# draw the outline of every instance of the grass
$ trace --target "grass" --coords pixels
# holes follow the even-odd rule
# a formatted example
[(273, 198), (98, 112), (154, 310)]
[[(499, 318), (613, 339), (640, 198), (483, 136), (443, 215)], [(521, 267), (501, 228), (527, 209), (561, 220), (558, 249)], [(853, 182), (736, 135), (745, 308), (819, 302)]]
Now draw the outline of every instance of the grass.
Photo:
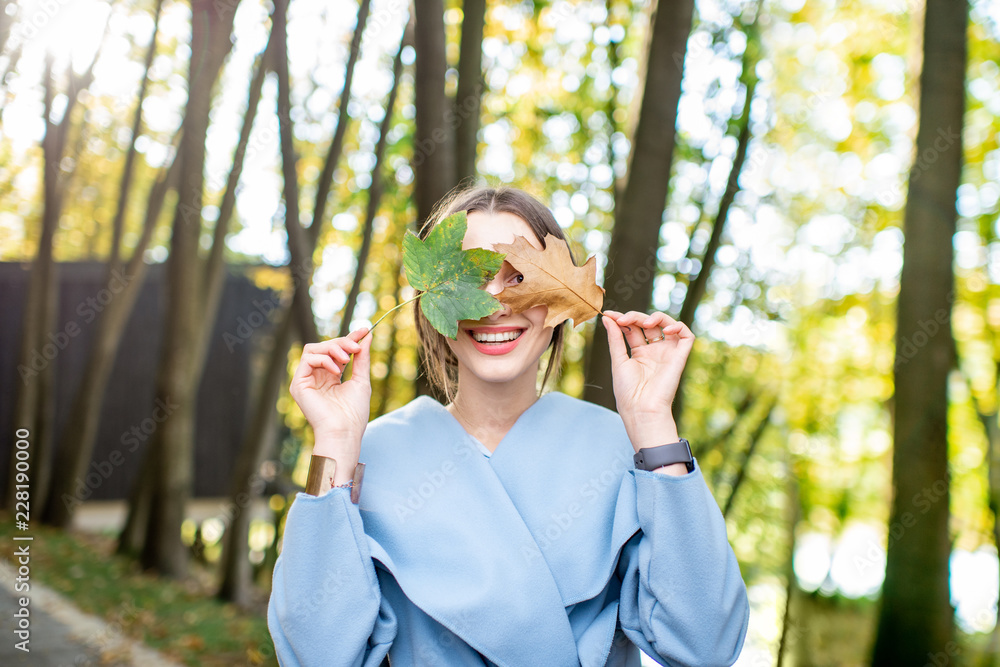
[[(183, 581), (165, 580), (143, 572), (132, 560), (113, 554), (114, 542), (111, 538), (45, 527), (35, 523), (31, 529), (31, 577), (65, 596), (78, 608), (103, 619), (124, 634), (145, 644), (182, 663), (193, 666), (216, 667), (239, 665), (278, 665), (263, 610), (255, 614), (212, 598), (214, 578), (209, 571), (194, 566), (192, 576)], [(9, 515), (0, 515), (0, 540), (10, 545), (14, 524)]]

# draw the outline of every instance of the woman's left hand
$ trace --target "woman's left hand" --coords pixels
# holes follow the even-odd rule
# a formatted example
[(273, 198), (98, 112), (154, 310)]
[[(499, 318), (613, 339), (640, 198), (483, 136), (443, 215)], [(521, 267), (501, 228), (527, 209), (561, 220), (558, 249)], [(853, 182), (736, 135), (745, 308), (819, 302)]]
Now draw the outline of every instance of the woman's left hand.
[[(677, 432), (671, 409), (684, 367), (694, 342), (694, 335), (686, 325), (659, 311), (647, 314), (632, 310), (624, 314), (606, 310), (602, 320), (608, 334), (612, 366), (613, 386), (618, 410), (635, 449), (651, 447), (678, 441)], [(625, 341), (631, 349), (631, 356), (626, 348)]]

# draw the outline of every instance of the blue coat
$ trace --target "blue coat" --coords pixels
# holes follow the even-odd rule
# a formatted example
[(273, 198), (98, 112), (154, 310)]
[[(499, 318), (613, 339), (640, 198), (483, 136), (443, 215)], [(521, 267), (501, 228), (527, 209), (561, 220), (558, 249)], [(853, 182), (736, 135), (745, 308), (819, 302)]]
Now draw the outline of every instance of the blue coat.
[(633, 469), (632, 447), (618, 413), (559, 392), (545, 393), (520, 416), (491, 455), (438, 401), (424, 395), (367, 425), (359, 458), (366, 466), (359, 506), (351, 503), (348, 489), (336, 488), (318, 498), (299, 492), (287, 516), (281, 553), (274, 569), (267, 621), (281, 665), (378, 667), (387, 653), (393, 667), (497, 665), (503, 667), (640, 666), (639, 648), (664, 665), (730, 665), (739, 657), (750, 616), (745, 587), (718, 507), (698, 469), (679, 477)]

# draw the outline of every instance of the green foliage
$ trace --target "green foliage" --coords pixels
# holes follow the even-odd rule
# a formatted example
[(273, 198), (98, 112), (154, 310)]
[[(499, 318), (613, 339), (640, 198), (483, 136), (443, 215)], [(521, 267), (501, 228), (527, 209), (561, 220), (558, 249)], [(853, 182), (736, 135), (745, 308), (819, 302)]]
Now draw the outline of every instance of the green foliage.
[(403, 243), (404, 255), (403, 260), (407, 278), (413, 288), (423, 291), (419, 298), (421, 310), (431, 324), (442, 334), (454, 340), (457, 336), (459, 320), (480, 318), (502, 309), (500, 302), (481, 288), (501, 267), (505, 255), (485, 249), (462, 250), (462, 244), (467, 228), (466, 212), (460, 212), (450, 216), (434, 227), (423, 241), (410, 231), (405, 235)]

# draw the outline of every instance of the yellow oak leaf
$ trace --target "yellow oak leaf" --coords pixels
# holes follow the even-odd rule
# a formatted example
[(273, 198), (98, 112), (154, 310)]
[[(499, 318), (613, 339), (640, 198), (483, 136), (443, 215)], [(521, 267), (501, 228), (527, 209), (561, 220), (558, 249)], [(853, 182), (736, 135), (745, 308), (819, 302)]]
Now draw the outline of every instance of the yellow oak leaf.
[(596, 257), (592, 255), (582, 267), (574, 265), (566, 241), (548, 233), (544, 239), (545, 250), (541, 250), (531, 245), (524, 236), (515, 236), (514, 242), (505, 244), (494, 244), (494, 250), (505, 254), (505, 260), (524, 277), (521, 283), (507, 287), (496, 296), (498, 300), (511, 308), (513, 312), (520, 312), (535, 305), (545, 305), (549, 307), (543, 326), (555, 326), (570, 318), (575, 326), (599, 314), (602, 306), (605, 290), (596, 283)]

